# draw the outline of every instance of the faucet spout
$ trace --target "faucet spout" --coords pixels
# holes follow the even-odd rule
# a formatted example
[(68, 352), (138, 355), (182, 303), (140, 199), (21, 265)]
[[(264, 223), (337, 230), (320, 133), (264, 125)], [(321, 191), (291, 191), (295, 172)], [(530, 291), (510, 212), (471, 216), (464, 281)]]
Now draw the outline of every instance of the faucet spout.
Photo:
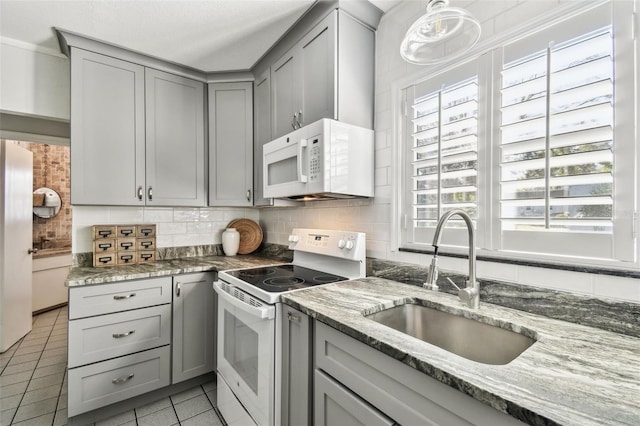
[(469, 259), (469, 278), (467, 282), (466, 288), (458, 289), (458, 297), (471, 308), (477, 309), (479, 305), (479, 284), (476, 279), (476, 242), (475, 231), (471, 217), (464, 211), (460, 209), (452, 209), (443, 214), (439, 220), (436, 228), (432, 245), (435, 247), (435, 252), (424, 287), (428, 288), (437, 289), (437, 265), (436, 261), (438, 249), (444, 228), (451, 217), (456, 215), (461, 217), (464, 221), (468, 229)]

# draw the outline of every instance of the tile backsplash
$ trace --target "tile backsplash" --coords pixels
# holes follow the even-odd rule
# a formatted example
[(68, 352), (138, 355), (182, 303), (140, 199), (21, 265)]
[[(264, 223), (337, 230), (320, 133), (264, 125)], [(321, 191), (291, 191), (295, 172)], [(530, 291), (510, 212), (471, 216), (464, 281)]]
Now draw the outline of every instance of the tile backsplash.
[(92, 252), (92, 246), (91, 227), (96, 224), (112, 224), (153, 223), (157, 225), (157, 247), (161, 248), (220, 244), (222, 232), (232, 220), (240, 218), (259, 220), (259, 210), (239, 208), (191, 208), (135, 207), (81, 206), (73, 206), (73, 253)]

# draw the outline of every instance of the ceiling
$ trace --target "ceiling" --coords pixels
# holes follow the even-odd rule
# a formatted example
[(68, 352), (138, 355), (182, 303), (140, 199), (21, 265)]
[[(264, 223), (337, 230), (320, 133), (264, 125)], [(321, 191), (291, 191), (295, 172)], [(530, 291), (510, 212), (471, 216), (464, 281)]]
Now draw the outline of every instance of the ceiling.
[[(58, 43), (52, 28), (57, 27), (159, 58), (208, 72), (243, 70), (250, 69), (275, 42), (305, 13), (316, 0), (92, 0), (0, 0), (0, 36), (59, 51)], [(385, 12), (399, 0), (371, 0)]]

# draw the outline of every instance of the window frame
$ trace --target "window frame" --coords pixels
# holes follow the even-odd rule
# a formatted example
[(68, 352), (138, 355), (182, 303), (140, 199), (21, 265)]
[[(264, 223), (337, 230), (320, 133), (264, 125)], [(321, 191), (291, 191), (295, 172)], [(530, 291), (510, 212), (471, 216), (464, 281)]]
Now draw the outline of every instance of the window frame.
[[(628, 233), (624, 242), (615, 237), (612, 259), (583, 257), (570, 254), (553, 254), (506, 250), (501, 247), (500, 202), (500, 82), (489, 81), (481, 85), (483, 74), (479, 71), (478, 121), (485, 124), (484, 129), (478, 129), (478, 178), (477, 185), (478, 217), (476, 230), (478, 254), (489, 258), (546, 262), (575, 265), (581, 263), (606, 267), (638, 268), (637, 241), (635, 233), (638, 192), (637, 175), (637, 132), (635, 121), (639, 115), (636, 106), (638, 95), (635, 79), (637, 47), (633, 38), (633, 20), (628, 18), (634, 6), (631, 2), (601, 2), (580, 7), (561, 7), (486, 41), (464, 60), (432, 68), (430, 73), (417, 73), (394, 83), (393, 88), (397, 95), (394, 110), (398, 121), (394, 133), (398, 139), (394, 156), (398, 169), (394, 181), (395, 193), (392, 232), (392, 250), (421, 251), (429, 252), (432, 248), (430, 242), (412, 242), (407, 237), (412, 220), (407, 217), (406, 203), (411, 191), (406, 184), (406, 169), (411, 166), (406, 154), (407, 141), (411, 138), (410, 106), (406, 94), (406, 89), (429, 80), (436, 82), (439, 77), (474, 61), (478, 63), (478, 69), (488, 73), (484, 76), (487, 80), (493, 80), (500, 76), (504, 47), (541, 33), (553, 31), (554, 26), (586, 14), (595, 15), (599, 7), (611, 7), (614, 32), (614, 103), (615, 124), (614, 129), (615, 171), (614, 202), (616, 206), (627, 196), (623, 208), (616, 207), (614, 231)], [(444, 252), (466, 253), (466, 230), (451, 229), (443, 234)], [(623, 89), (628, 94), (633, 89), (634, 96), (621, 97), (615, 94)], [(618, 170), (618, 161), (626, 161), (625, 169)], [(621, 139), (634, 141), (618, 148)], [(559, 239), (569, 233), (557, 233)], [(483, 106), (487, 109), (484, 114), (480, 112)]]

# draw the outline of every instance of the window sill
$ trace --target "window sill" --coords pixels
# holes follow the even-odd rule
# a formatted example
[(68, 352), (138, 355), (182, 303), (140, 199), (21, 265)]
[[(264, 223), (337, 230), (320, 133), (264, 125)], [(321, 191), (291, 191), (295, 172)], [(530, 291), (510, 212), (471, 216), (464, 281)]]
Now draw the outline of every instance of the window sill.
[[(605, 275), (629, 278), (640, 278), (640, 271), (636, 270), (608, 268), (604, 267), (564, 264), (549, 262), (532, 260), (528, 260), (489, 256), (483, 255), (477, 255), (477, 260), (482, 261), (525, 266), (538, 267), (543, 268), (594, 274)], [(430, 249), (398, 248), (400, 252), (427, 254), (434, 254), (434, 250)], [(465, 254), (451, 253), (444, 252), (440, 249), (438, 252), (438, 256), (467, 259), (469, 255)]]

